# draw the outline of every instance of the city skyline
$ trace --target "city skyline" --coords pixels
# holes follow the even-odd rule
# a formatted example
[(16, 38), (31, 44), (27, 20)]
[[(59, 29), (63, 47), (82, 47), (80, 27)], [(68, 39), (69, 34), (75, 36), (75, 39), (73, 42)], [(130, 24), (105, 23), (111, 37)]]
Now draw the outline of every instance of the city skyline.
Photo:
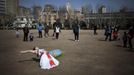
[(117, 11), (122, 7), (124, 6), (129, 8), (130, 9), (134, 10), (134, 4), (133, 6), (134, 1), (132, 0), (20, 0), (19, 6), (20, 4), (20, 6), (24, 6), (30, 8), (34, 6), (34, 5), (38, 5), (42, 7), (44, 7), (44, 5), (49, 4), (51, 4), (58, 7), (66, 5), (67, 2), (69, 1), (72, 7), (72, 8), (76, 9), (80, 9), (82, 5), (83, 6), (86, 5), (90, 5), (92, 9), (97, 11), (97, 9), (96, 8), (101, 5), (105, 5), (109, 10), (110, 11)]

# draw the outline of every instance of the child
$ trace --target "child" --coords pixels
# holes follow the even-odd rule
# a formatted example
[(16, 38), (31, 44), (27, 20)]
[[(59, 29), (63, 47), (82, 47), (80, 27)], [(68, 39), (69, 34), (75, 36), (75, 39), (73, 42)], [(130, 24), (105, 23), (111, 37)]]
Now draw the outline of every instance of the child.
[(20, 32), (19, 33), (18, 29), (16, 29), (16, 37), (19, 38)]
[(30, 41), (33, 41), (34, 38), (33, 33), (30, 33), (29, 38)]
[(128, 38), (127, 40), (128, 37), (126, 32), (124, 32), (123, 37), (123, 47), (127, 47), (127, 42)]
[(113, 32), (113, 40), (117, 40), (118, 37), (118, 33), (115, 29)]
[(56, 59), (48, 52), (43, 49), (38, 49), (40, 48), (36, 47), (32, 50), (21, 51), (21, 53), (32, 53), (37, 54), (37, 55), (40, 59), (40, 65), (41, 69), (50, 69), (55, 67), (59, 65), (59, 61)]

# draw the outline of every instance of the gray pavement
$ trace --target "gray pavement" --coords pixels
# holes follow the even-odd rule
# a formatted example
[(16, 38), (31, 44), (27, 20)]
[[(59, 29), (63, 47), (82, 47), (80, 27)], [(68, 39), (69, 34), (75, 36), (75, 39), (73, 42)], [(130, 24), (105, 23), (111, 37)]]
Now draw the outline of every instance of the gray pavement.
[[(22, 30), (21, 33), (20, 38), (16, 38), (15, 35), (15, 31), (13, 30), (6, 31), (0, 30), (0, 75), (134, 75), (134, 52), (129, 50), (128, 48), (123, 48), (122, 45), (121, 40), (117, 41), (113, 41), (109, 42), (110, 41), (104, 41), (104, 31), (102, 30), (98, 30), (98, 35), (93, 35), (93, 31), (85, 30), (81, 30), (80, 35), (80, 41), (75, 43), (74, 39), (73, 34), (71, 30), (63, 30), (60, 36), (59, 40), (56, 40), (52, 37), (51, 36), (47, 38), (43, 37), (44, 38), (37, 38), (38, 34), (36, 30), (31, 30), (35, 37), (33, 42), (22, 42), (23, 36)], [(62, 56), (57, 59), (61, 62), (59, 66), (50, 70), (41, 70), (39, 66), (39, 63), (36, 59), (35, 61), (36, 55), (28, 53), (29, 54), (20, 54), (19, 52), (22, 50), (32, 49), (35, 46), (39, 46), (40, 48), (44, 48), (49, 51), (49, 50), (54, 49), (61, 49), (63, 53), (63, 56)], [(52, 35), (52, 29), (49, 34)]]

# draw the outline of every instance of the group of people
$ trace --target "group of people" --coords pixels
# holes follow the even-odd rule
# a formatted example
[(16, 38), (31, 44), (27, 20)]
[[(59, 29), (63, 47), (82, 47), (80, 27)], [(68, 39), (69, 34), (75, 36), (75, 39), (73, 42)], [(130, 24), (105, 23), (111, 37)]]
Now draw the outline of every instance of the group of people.
[[(42, 38), (43, 37), (43, 33), (42, 33), (44, 29), (44, 36), (47, 37), (49, 36), (49, 27), (45, 22), (44, 26), (43, 24), (39, 22), (37, 26), (38, 34), (39, 34), (39, 38)], [(24, 33), (23, 41), (33, 41), (34, 38), (33, 33), (30, 33), (30, 30), (26, 25), (23, 29), (23, 35)], [(18, 38), (20, 34), (21, 33), (17, 30), (19, 29), (16, 29), (16, 37)]]
[[(57, 19), (55, 23), (54, 21), (53, 28), (53, 35), (51, 35), (57, 39), (59, 39), (59, 35), (61, 32), (62, 25), (59, 19)], [(75, 41), (79, 41), (79, 34), (80, 28), (79, 24), (77, 20), (74, 20), (73, 25), (72, 23), (73, 34), (74, 32), (74, 37)], [(42, 34), (43, 26), (42, 27), (41, 22), (38, 27), (39, 37), (40, 38), (42, 38)], [(49, 36), (49, 32), (48, 34), (49, 30), (49, 26), (47, 24), (45, 27), (45, 37)]]
[[(42, 38), (43, 36), (43, 29), (44, 31), (44, 36), (47, 38), (49, 35), (49, 28), (50, 30), (49, 24), (48, 26), (45, 22), (43, 26), (43, 24), (39, 22), (37, 26), (37, 27), (39, 38)], [(59, 39), (59, 34), (61, 31), (61, 27), (62, 25), (58, 19), (53, 25), (53, 31), (54, 29), (53, 33), (53, 37), (56, 37), (54, 38)], [(26, 25), (23, 29), (23, 35), (24, 33), (23, 41), (29, 41), (27, 40), (33, 41), (34, 35), (33, 37), (33, 33), (30, 33), (30, 30)], [(18, 29), (16, 29), (16, 37), (19, 38), (20, 32), (19, 33)]]
[[(37, 47), (33, 47), (35, 48), (32, 50), (26, 50), (19, 52), (23, 54), (26, 53), (31, 53), (35, 54), (39, 57), (40, 61), (39, 64), (42, 70), (43, 69), (50, 69), (58, 66), (59, 65), (59, 61), (54, 57), (56, 57), (60, 55), (61, 55), (62, 52), (59, 50), (53, 50), (49, 51), (49, 52), (44, 49), (41, 49)], [(73, 32), (75, 37), (75, 41), (79, 41), (79, 32), (80, 28), (78, 23), (79, 22), (75, 20), (72, 27), (73, 28)], [(53, 25), (54, 30), (53, 35), (54, 37), (55, 35), (57, 40), (59, 37), (59, 33), (62, 31), (60, 29), (62, 24), (58, 21), (56, 21)], [(24, 35), (24, 40), (28, 41), (27, 40), (27, 38), (29, 31), (28, 27), (24, 27), (23, 29)], [(43, 27), (40, 23), (38, 29), (39, 34), (39, 38), (42, 38), (42, 33)]]
[[(37, 29), (38, 27), (39, 38), (40, 38), (44, 37), (42, 35), (43, 28), (44, 30), (44, 36), (47, 37), (49, 36), (49, 27), (50, 29), (49, 24), (48, 26), (45, 22), (44, 27), (40, 22), (38, 26)], [(56, 37), (54, 38), (59, 39), (59, 34), (61, 31), (61, 27), (62, 25), (59, 20), (56, 20), (56, 22), (54, 22), (53, 27), (53, 31), (54, 29), (53, 33), (53, 37)]]
[[(105, 38), (105, 42), (109, 37), (109, 41), (121, 39), (119, 37), (119, 26), (113, 26), (115, 27), (110, 26), (106, 26), (105, 30), (105, 34), (103, 35), (107, 36)], [(122, 36), (123, 43), (123, 47), (130, 47), (128, 48), (132, 49), (132, 41), (134, 34), (134, 26), (129, 26), (131, 27), (127, 30), (129, 31), (125, 31)]]
[(125, 31), (122, 38), (123, 40), (123, 47), (128, 47), (129, 44), (129, 48), (132, 49), (133, 48), (132, 45), (132, 40), (134, 36), (134, 26), (132, 26), (127, 30), (129, 31)]
[[(119, 33), (119, 26), (115, 26), (113, 27), (109, 25), (105, 27), (105, 31), (104, 35), (106, 36), (105, 39), (106, 42), (108, 38), (109, 40), (110, 41), (120, 39), (118, 37), (119, 35), (118, 31)], [(113, 38), (113, 39), (112, 40), (112, 38)]]
[[(105, 34), (104, 32), (105, 37), (105, 41), (110, 40), (108, 41), (116, 40), (120, 39), (119, 34), (119, 30), (120, 26), (115, 26), (113, 27), (109, 25), (108, 24), (105, 28)], [(134, 26), (131, 26), (127, 32), (124, 32), (122, 40), (123, 40), (123, 47), (127, 47), (128, 44), (131, 49), (132, 47), (132, 41), (134, 34)], [(44, 37), (42, 36), (42, 32), (44, 29), (44, 36), (47, 37), (49, 36), (49, 27), (47, 24), (43, 25), (42, 25), (40, 22), (37, 27), (39, 36), (39, 38), (40, 38)], [(62, 25), (59, 20), (55, 20), (57, 21), (53, 24), (53, 37), (56, 37), (54, 38), (59, 39), (59, 34), (61, 33), (61, 29)], [(74, 20), (72, 24), (72, 28), (74, 35), (74, 41), (79, 41), (79, 36), (80, 28), (79, 24), (77, 20)], [(28, 27), (24, 27), (23, 29), (24, 35), (23, 41), (28, 41), (28, 39), (31, 41), (33, 41), (34, 35), (33, 37), (33, 33), (29, 33), (29, 29)], [(97, 34), (96, 29), (97, 31), (97, 26), (94, 26), (94, 32), (95, 36)], [(15, 31), (17, 31), (16, 33), (16, 37), (20, 37), (19, 36), (18, 30)]]
[(37, 26), (39, 37), (40, 38), (44, 37), (43, 36), (42, 32), (43, 32), (44, 29), (44, 36), (47, 38), (49, 35), (49, 30), (50, 28), (48, 24), (46, 23), (44, 23), (44, 25), (41, 23), (40, 22)]
[[(19, 52), (21, 53), (33, 53), (37, 55), (40, 59), (40, 65), (41, 69), (50, 69), (55, 67), (59, 65), (59, 61), (53, 56), (55, 56), (55, 52), (52, 52), (52, 54), (48, 52), (44, 49), (40, 49), (37, 47), (36, 47), (32, 50), (27, 50)], [(110, 26), (106, 26), (105, 29), (105, 40), (109, 39), (109, 41), (115, 40), (119, 39), (118, 38), (119, 27), (117, 26), (113, 27), (109, 25)], [(123, 47), (127, 47), (127, 45), (128, 43), (131, 50), (132, 48), (132, 41), (134, 34), (134, 26), (131, 26), (128, 31), (129, 32), (124, 32), (122, 39), (123, 39)], [(72, 28), (74, 35), (74, 37), (75, 41), (79, 41), (79, 36), (80, 28), (79, 24), (77, 20), (74, 20), (73, 25), (72, 23)], [(59, 39), (59, 33), (62, 31), (60, 30), (62, 25), (58, 20), (53, 24), (53, 37), (54, 35), (56, 39)], [(28, 27), (24, 27), (23, 29), (24, 35), (24, 41), (28, 41), (28, 37), (29, 31)], [(42, 38), (42, 33), (43, 27), (41, 23), (40, 22), (38, 26), (39, 38)], [(48, 35), (48, 36), (50, 35), (46, 33), (47, 32), (49, 31), (47, 30), (45, 30), (45, 35), (45, 36)], [(95, 27), (95, 31), (94, 33), (96, 36), (97, 32), (96, 31), (97, 27)], [(59, 51), (60, 53), (61, 55), (61, 51)]]
[[(43, 24), (39, 22), (37, 26), (38, 36), (39, 38), (43, 38), (43, 29), (44, 31), (44, 36), (47, 38), (49, 35), (49, 29), (50, 29), (49, 25), (48, 25), (45, 23)], [(60, 21), (61, 20), (56, 20), (56, 22), (54, 22), (53, 27), (53, 35), (52, 36), (56, 38), (54, 39), (59, 39), (59, 35), (61, 32), (62, 25)], [(30, 28), (26, 25), (23, 29), (23, 35), (24, 33), (23, 40), (24, 41), (33, 41), (34, 39), (34, 35), (33, 37), (34, 34), (30, 32)], [(80, 28), (79, 24), (77, 20), (74, 20), (72, 26), (72, 28), (74, 36), (74, 41), (79, 41), (79, 36)], [(20, 34), (19, 30), (17, 28), (16, 30), (16, 37), (19, 38)]]
[[(59, 19), (57, 19), (55, 23), (54, 21), (53, 28), (53, 37), (56, 37), (54, 38), (59, 39), (59, 35), (61, 32), (61, 30), (62, 24), (61, 24)], [(74, 20), (73, 25), (72, 23), (72, 28), (74, 35), (74, 39), (75, 41), (79, 41), (79, 36), (80, 28), (79, 24), (77, 20)], [(42, 34), (43, 26), (40, 24), (39, 23), (38, 30), (39, 34), (39, 38), (42, 38)], [(45, 36), (47, 36), (48, 35), (49, 37), (49, 32), (48, 34), (49, 28), (47, 27), (45, 27)], [(48, 25), (47, 24), (47, 26), (48, 26)]]

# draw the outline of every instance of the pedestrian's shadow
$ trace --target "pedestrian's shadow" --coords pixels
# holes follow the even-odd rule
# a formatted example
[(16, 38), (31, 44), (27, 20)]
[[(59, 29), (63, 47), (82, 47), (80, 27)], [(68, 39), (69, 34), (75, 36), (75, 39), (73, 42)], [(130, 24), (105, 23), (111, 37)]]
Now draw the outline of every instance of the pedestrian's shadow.
[(129, 47), (126, 51), (130, 52), (134, 52), (134, 47), (133, 49), (129, 49)]
[(68, 40), (72, 41), (76, 41), (73, 39), (68, 39)]
[[(110, 41), (108, 40), (102, 39), (98, 39), (98, 41)], [(109, 40), (112, 41), (117, 41), (115, 40)]]
[(53, 37), (52, 40), (56, 40), (57, 39)]
[(43, 38), (43, 35), (42, 37), (36, 36), (36, 38)]
[(121, 45), (114, 45), (117, 47), (122, 47), (123, 49), (123, 46)]
[(98, 39), (98, 41), (107, 41), (104, 39)]
[(39, 36), (36, 36), (36, 38), (39, 38)]
[(38, 58), (31, 58), (33, 59), (29, 59), (17, 61), (20, 63), (27, 62), (31, 61), (40, 62), (40, 59)]
[(134, 48), (130, 49), (129, 47), (124, 47), (121, 45), (114, 45), (117, 47), (123, 48), (127, 51), (130, 52), (134, 52)]
[(32, 58), (33, 61), (40, 62), (40, 59), (38, 58)]

